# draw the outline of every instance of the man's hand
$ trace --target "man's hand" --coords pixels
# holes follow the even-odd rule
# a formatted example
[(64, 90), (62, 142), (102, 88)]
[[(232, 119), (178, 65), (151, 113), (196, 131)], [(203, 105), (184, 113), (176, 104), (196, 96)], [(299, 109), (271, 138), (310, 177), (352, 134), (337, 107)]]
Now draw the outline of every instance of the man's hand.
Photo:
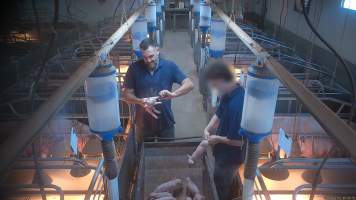
[(206, 127), (204, 130), (204, 133), (203, 138), (207, 140), (209, 138), (210, 134), (210, 133), (207, 129)]
[(177, 97), (177, 96), (175, 92), (171, 92), (168, 90), (163, 90), (159, 92), (160, 98), (160, 99), (164, 99), (164, 100), (168, 99), (172, 99), (176, 97)]
[(153, 97), (149, 97), (141, 99), (143, 100), (143, 105), (142, 105), (143, 107), (148, 106), (152, 106), (157, 105), (163, 103), (158, 101), (159, 97), (160, 96), (155, 96)]
[(144, 107), (145, 111), (149, 113), (150, 115), (156, 119), (160, 118), (156, 115), (160, 114), (160, 111), (156, 109), (153, 105), (147, 105), (145, 106)]
[(221, 137), (216, 135), (212, 135), (208, 137), (208, 142), (210, 145), (214, 145), (221, 142)]
[(158, 101), (159, 96), (155, 96), (157, 97), (151, 97), (143, 98), (142, 101), (143, 103), (141, 105), (145, 110), (147, 112), (153, 117), (156, 119), (158, 119), (158, 116), (156, 115), (160, 114), (160, 110), (159, 112), (154, 106), (163, 103)]

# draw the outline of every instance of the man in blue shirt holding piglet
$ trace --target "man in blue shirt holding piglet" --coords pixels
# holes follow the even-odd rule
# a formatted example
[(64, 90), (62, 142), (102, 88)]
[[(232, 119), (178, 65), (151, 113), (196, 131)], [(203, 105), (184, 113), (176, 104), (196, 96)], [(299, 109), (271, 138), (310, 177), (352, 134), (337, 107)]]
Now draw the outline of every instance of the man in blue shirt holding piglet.
[[(127, 101), (139, 105), (136, 108), (136, 135), (139, 143), (145, 138), (155, 137), (166, 138), (175, 138), (174, 125), (175, 123), (173, 113), (171, 107), (171, 99), (184, 95), (191, 91), (194, 87), (192, 82), (180, 69), (174, 62), (164, 59), (159, 56), (159, 48), (153, 40), (147, 38), (140, 43), (140, 46), (143, 58), (133, 63), (129, 68), (124, 81), (124, 96)], [(174, 83), (180, 84), (180, 87), (174, 91), (171, 90)]]

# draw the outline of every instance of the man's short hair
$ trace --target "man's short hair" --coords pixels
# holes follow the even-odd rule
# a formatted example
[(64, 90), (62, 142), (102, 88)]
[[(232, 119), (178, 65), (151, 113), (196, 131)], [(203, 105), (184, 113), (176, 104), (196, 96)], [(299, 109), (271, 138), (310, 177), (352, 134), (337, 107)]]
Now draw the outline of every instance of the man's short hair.
[(234, 80), (234, 75), (230, 68), (225, 62), (221, 61), (217, 60), (219, 61), (215, 61), (211, 62), (205, 70), (205, 79), (208, 80), (216, 80), (221, 79), (229, 82)]
[(158, 46), (156, 42), (153, 40), (149, 38), (145, 38), (147, 39), (142, 40), (139, 46), (140, 46), (140, 49), (145, 50), (147, 50), (150, 46), (152, 47), (156, 47)]

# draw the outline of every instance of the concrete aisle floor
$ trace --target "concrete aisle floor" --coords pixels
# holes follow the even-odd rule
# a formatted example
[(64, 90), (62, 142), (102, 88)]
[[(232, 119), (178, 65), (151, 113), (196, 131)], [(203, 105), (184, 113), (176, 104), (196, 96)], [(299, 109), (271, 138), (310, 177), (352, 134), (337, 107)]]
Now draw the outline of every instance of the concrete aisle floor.
[(193, 59), (193, 50), (190, 45), (190, 40), (189, 36), (187, 32), (169, 32), (167, 31), (165, 35), (164, 41), (164, 45), (161, 51), (164, 57), (175, 62), (193, 82), (195, 86), (193, 91), (186, 95), (173, 100), (173, 108), (176, 124), (176, 137), (203, 136), (203, 130), (207, 123), (206, 113), (203, 109), (202, 102), (202, 97), (198, 89), (198, 81), (197, 74), (195, 70), (195, 65)]

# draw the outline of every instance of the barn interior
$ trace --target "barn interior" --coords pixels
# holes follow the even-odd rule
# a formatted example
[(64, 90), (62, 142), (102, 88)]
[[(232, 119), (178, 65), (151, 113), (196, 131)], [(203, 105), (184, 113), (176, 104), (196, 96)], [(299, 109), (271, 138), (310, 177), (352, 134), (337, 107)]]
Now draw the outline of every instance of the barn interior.
[[(271, 122), (266, 135), (256, 142), (247, 136), (248, 150), (245, 162), (238, 170), (233, 186), (233, 199), (252, 200), (325, 200), (356, 199), (356, 13), (356, 0), (146, 0), (15, 0), (2, 2), (0, 14), (0, 50), (1, 54), (0, 85), (0, 199), (23, 200), (105, 200), (142, 200), (151, 199), (150, 194), (161, 184), (176, 178), (189, 178), (201, 192), (205, 199), (219, 200), (214, 179), (214, 157), (211, 146), (194, 167), (187, 165), (186, 155), (192, 153), (202, 140), (204, 129), (216, 111), (221, 97), (209, 88), (203, 73), (211, 61), (221, 60), (228, 64), (233, 71), (237, 83), (246, 89), (246, 96), (254, 95), (253, 91), (269, 91), (269, 82), (251, 90), (251, 66), (268, 71), (274, 76), (270, 79), (275, 85), (275, 98), (261, 99), (248, 109), (244, 107), (245, 114), (262, 119), (261, 124), (253, 122), (252, 127), (263, 127), (263, 123)], [(162, 57), (175, 62), (194, 84), (194, 89), (186, 95), (173, 100), (172, 105), (175, 118), (175, 137), (165, 141), (155, 137), (151, 142), (140, 142), (135, 131), (137, 105), (127, 102), (122, 94), (125, 77), (130, 65), (143, 58), (139, 43), (146, 38), (150, 38), (158, 44)], [(114, 95), (107, 101), (105, 84), (113, 85)], [(112, 123), (103, 131), (95, 131), (96, 126), (102, 128), (103, 120)], [(95, 75), (101, 70), (105, 70), (105, 76)], [(183, 195), (173, 199), (192, 199)], [(251, 183), (246, 173), (254, 174)], [(96, 101), (91, 99), (104, 95), (103, 99)], [(252, 147), (259, 149), (252, 153)], [(257, 162), (251, 165), (251, 158)]]

